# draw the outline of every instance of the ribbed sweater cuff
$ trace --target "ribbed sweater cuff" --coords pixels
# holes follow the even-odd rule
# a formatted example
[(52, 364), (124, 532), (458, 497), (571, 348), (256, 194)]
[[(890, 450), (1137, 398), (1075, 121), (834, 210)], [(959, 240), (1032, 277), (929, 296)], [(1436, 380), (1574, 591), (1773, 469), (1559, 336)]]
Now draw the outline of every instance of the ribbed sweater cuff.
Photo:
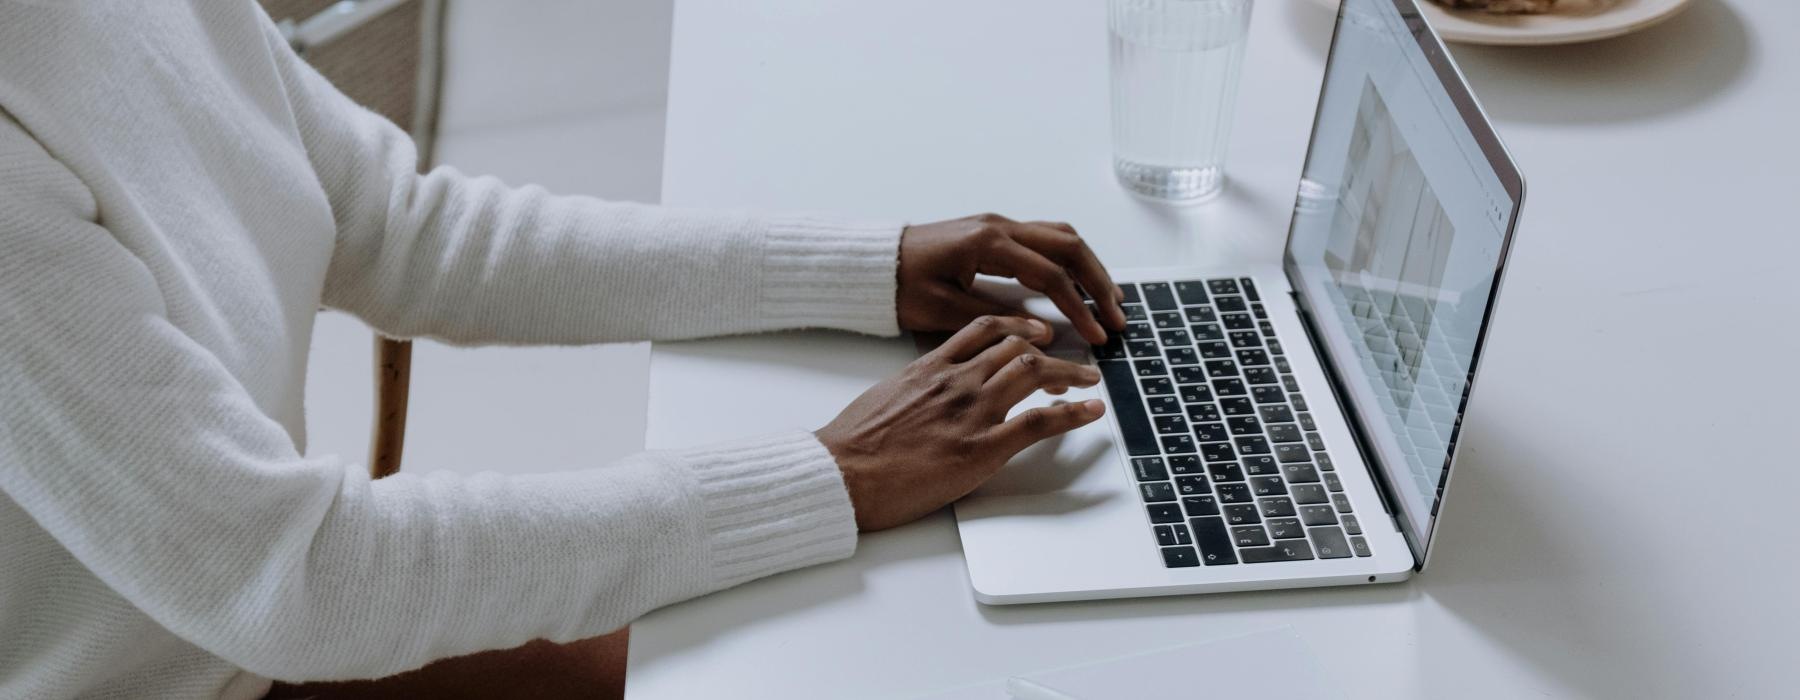
[(885, 336), (898, 334), (896, 305), (898, 245), (904, 225), (897, 222), (853, 221), (811, 217), (789, 217), (770, 220), (763, 257), (759, 309), (765, 323), (777, 328), (825, 327)]
[(849, 557), (855, 549), (857, 533), (853, 509), (838, 467), (829, 452), (810, 432), (797, 431), (681, 452), (681, 457), (695, 475), (702, 506), (703, 532), (710, 555), (714, 591), (776, 573)]

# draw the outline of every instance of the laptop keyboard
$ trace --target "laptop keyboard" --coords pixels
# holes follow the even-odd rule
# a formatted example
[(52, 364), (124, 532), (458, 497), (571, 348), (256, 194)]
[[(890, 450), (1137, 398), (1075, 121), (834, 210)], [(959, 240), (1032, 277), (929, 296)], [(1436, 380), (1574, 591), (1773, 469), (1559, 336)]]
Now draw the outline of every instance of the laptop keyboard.
[(1123, 283), (1128, 329), (1093, 349), (1156, 542), (1166, 567), (1177, 568), (1371, 556), (1370, 550), (1279, 340), (1250, 278)]

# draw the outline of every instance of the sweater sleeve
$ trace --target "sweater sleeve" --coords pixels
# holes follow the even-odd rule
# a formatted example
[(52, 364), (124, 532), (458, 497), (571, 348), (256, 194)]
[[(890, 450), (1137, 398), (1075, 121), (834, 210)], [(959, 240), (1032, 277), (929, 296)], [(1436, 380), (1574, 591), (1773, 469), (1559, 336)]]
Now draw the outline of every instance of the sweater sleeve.
[(414, 668), (436, 658), (516, 645), (538, 637), (564, 641), (606, 633), (657, 607), (771, 573), (848, 556), (856, 542), (852, 509), (831, 455), (808, 433), (795, 432), (702, 449), (643, 453), (596, 470), (531, 476), (400, 475), (379, 481), (341, 460), (305, 458), (216, 357), (173, 324), (151, 273), (100, 224), (78, 213), (80, 197), (43, 191), (44, 179), (0, 173), (0, 489), (107, 585), (179, 637), (256, 674), (286, 680), (376, 677)]
[(354, 313), (389, 335), (430, 336), (458, 343), (574, 343), (677, 338), (806, 327), (834, 328), (881, 335), (897, 334), (895, 299), (900, 222), (848, 220), (814, 216), (765, 217), (736, 213), (697, 211), (551, 194), (536, 186), (512, 188), (491, 177), (468, 177), (446, 166), (418, 175), (415, 144), (394, 125), (350, 101), (290, 51), (270, 30), (272, 52), (287, 90), (302, 141), (333, 208), (339, 235), (324, 293), (325, 304)]

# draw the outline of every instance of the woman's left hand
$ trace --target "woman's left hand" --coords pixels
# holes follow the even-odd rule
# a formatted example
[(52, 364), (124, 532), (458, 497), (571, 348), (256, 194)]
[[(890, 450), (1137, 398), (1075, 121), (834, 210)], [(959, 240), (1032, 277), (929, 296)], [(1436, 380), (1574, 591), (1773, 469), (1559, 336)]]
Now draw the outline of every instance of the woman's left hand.
[[(1090, 344), (1105, 344), (1108, 329), (1124, 331), (1126, 321), (1121, 307), (1122, 293), (1092, 251), (1069, 224), (1049, 222), (1017, 222), (995, 214), (986, 214), (905, 228), (900, 242), (897, 305), (899, 327), (914, 331), (956, 331), (982, 315), (1029, 316), (1025, 311), (979, 294), (972, 286), (977, 273), (1014, 278), (1025, 286), (1048, 296)], [(1095, 301), (1095, 311), (1089, 312), (1078, 290), (1085, 290)]]

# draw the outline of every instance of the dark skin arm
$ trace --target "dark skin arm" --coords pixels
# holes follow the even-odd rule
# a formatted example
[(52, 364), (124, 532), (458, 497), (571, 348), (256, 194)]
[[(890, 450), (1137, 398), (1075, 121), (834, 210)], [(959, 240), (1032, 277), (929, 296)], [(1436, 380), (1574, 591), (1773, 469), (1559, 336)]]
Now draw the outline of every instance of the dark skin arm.
[[(1091, 387), (1100, 381), (1097, 369), (1046, 356), (1038, 347), (1052, 339), (1050, 325), (978, 293), (972, 286), (977, 273), (1010, 277), (1052, 299), (1088, 343), (1104, 344), (1108, 329), (1123, 331), (1122, 293), (1089, 248), (1068, 224), (1013, 221), (993, 214), (909, 227), (901, 238), (897, 303), (900, 327), (913, 331), (957, 331), (947, 342), (860, 396), (816, 435), (839, 462), (861, 530), (879, 530), (910, 522), (970, 493), (1025, 447), (1097, 420), (1104, 414), (1104, 402), (1094, 400), (1035, 408), (1008, 419), (1012, 407), (1039, 390), (1060, 393), (1073, 386)], [(1096, 311), (1088, 312), (1077, 287), (1096, 299)]]

